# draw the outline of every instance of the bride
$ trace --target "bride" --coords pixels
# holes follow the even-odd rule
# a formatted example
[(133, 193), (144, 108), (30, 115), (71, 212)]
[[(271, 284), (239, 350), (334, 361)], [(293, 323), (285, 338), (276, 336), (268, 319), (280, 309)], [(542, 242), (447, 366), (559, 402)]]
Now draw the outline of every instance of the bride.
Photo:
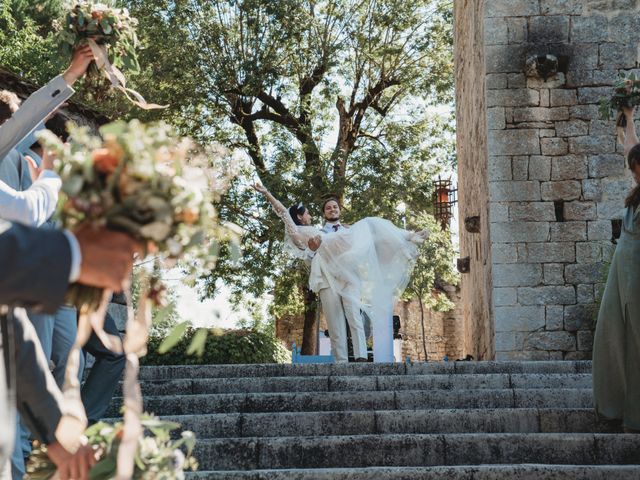
[[(415, 259), (418, 253), (417, 245), (423, 243), (428, 237), (428, 231), (412, 232), (397, 227), (387, 220), (376, 217), (365, 218), (346, 228), (335, 229), (335, 233), (326, 233), (312, 226), (312, 219), (307, 209), (300, 203), (287, 210), (263, 185), (254, 185), (255, 189), (265, 196), (278, 216), (283, 220), (285, 228), (285, 248), (288, 253), (298, 258), (311, 260), (309, 288), (316, 293), (327, 284), (341, 298), (361, 307), (372, 320), (374, 361), (379, 362), (393, 362), (393, 329), (392, 322), (394, 299), (401, 294), (408, 283)], [(329, 222), (334, 220), (324, 215)]]

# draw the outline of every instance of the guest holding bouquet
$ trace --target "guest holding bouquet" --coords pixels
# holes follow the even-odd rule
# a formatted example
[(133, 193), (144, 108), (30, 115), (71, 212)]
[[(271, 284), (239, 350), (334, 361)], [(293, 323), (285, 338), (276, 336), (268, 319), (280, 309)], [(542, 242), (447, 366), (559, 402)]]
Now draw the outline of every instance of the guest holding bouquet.
[(622, 111), (626, 122), (624, 129), (624, 152), (636, 185), (626, 198), (621, 234), (612, 260), (597, 320), (593, 351), (593, 383), (595, 402), (597, 413), (605, 418), (621, 420), (626, 432), (640, 433), (640, 300), (637, 294), (640, 288), (640, 173), (640, 142), (637, 136), (633, 119), (634, 107), (623, 107)]

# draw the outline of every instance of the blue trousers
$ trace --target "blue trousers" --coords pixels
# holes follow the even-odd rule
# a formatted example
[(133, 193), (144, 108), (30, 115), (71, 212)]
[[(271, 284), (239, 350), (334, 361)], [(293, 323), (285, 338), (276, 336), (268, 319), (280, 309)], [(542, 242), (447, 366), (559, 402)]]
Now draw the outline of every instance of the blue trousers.
[[(101, 419), (109, 406), (114, 393), (122, 376), (126, 362), (125, 354), (116, 354), (105, 347), (93, 332), (84, 348), (85, 353), (89, 353), (95, 357), (95, 361), (86, 379), (81, 392), (82, 401), (90, 424), (95, 423)], [(115, 336), (120, 337), (118, 329), (112, 316), (107, 312), (104, 324), (105, 332)]]

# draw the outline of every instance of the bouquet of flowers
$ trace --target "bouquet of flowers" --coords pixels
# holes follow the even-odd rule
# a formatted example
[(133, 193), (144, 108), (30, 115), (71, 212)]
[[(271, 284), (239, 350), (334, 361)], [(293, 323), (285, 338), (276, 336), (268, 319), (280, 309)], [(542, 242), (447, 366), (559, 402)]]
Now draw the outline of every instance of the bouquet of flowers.
[(67, 13), (64, 19), (54, 23), (60, 50), (62, 54), (70, 57), (76, 48), (86, 44), (90, 45), (96, 60), (90, 67), (84, 84), (96, 102), (104, 100), (111, 85), (121, 90), (131, 102), (145, 109), (164, 108), (154, 104), (148, 104), (140, 94), (126, 87), (124, 76), (120, 69), (136, 74), (141, 71), (137, 56), (138, 40), (136, 32), (137, 20), (130, 16), (127, 8), (114, 8), (103, 4), (85, 1), (75, 4)]
[[(166, 123), (144, 124), (135, 120), (129, 122), (119, 121), (100, 127), (100, 137), (92, 135), (86, 127), (70, 127), (70, 143), (64, 144), (53, 134), (46, 130), (40, 133), (39, 138), (44, 147), (57, 152), (57, 169), (63, 184), (58, 212), (63, 227), (72, 230), (87, 224), (102, 226), (127, 233), (145, 245), (147, 251), (167, 260), (183, 259), (186, 273), (194, 277), (198, 272), (212, 270), (215, 264), (220, 241), (228, 241), (237, 244), (238, 232), (231, 226), (220, 223), (213, 202), (224, 190), (234, 161), (225, 150), (217, 146), (204, 149), (198, 147), (188, 139), (178, 137)], [(69, 291), (67, 300), (81, 309), (96, 309), (102, 295), (99, 289), (74, 284)]]
[[(143, 414), (141, 420), (145, 435), (138, 440), (135, 456), (135, 466), (132, 478), (136, 480), (167, 479), (183, 479), (185, 470), (197, 470), (197, 463), (192, 454), (195, 443), (195, 435), (189, 431), (182, 431), (180, 439), (172, 440), (171, 432), (179, 428), (179, 424), (161, 420), (149, 414)], [(89, 479), (94, 480), (105, 480), (113, 478), (116, 472), (117, 455), (124, 429), (123, 423), (119, 422), (113, 425), (100, 421), (84, 431), (89, 443), (99, 455), (99, 462), (89, 471)], [(36, 480), (44, 480), (54, 477), (56, 468), (47, 455), (46, 445), (39, 445), (31, 454), (27, 467), (28, 478)]]
[[(611, 98), (601, 98), (600, 107), (600, 114), (603, 120), (610, 120), (612, 112), (618, 112), (624, 107), (632, 107), (640, 104), (640, 79), (636, 79), (635, 75), (632, 74), (627, 77), (621, 76), (614, 86), (614, 92)], [(624, 115), (620, 118), (624, 119)], [(620, 124), (617, 126), (625, 126)], [(618, 123), (621, 123), (619, 118)]]

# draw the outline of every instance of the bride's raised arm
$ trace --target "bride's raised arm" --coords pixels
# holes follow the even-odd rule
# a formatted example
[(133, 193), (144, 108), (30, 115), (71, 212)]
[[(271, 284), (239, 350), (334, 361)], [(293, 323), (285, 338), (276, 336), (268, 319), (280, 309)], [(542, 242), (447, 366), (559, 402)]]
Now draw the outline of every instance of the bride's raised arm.
[(255, 184), (253, 188), (260, 193), (264, 195), (271, 205), (276, 214), (283, 220), (286, 232), (291, 238), (295, 245), (300, 249), (304, 250), (307, 246), (307, 241), (305, 237), (299, 233), (297, 227), (288, 211), (281, 202), (277, 199), (261, 184)]

